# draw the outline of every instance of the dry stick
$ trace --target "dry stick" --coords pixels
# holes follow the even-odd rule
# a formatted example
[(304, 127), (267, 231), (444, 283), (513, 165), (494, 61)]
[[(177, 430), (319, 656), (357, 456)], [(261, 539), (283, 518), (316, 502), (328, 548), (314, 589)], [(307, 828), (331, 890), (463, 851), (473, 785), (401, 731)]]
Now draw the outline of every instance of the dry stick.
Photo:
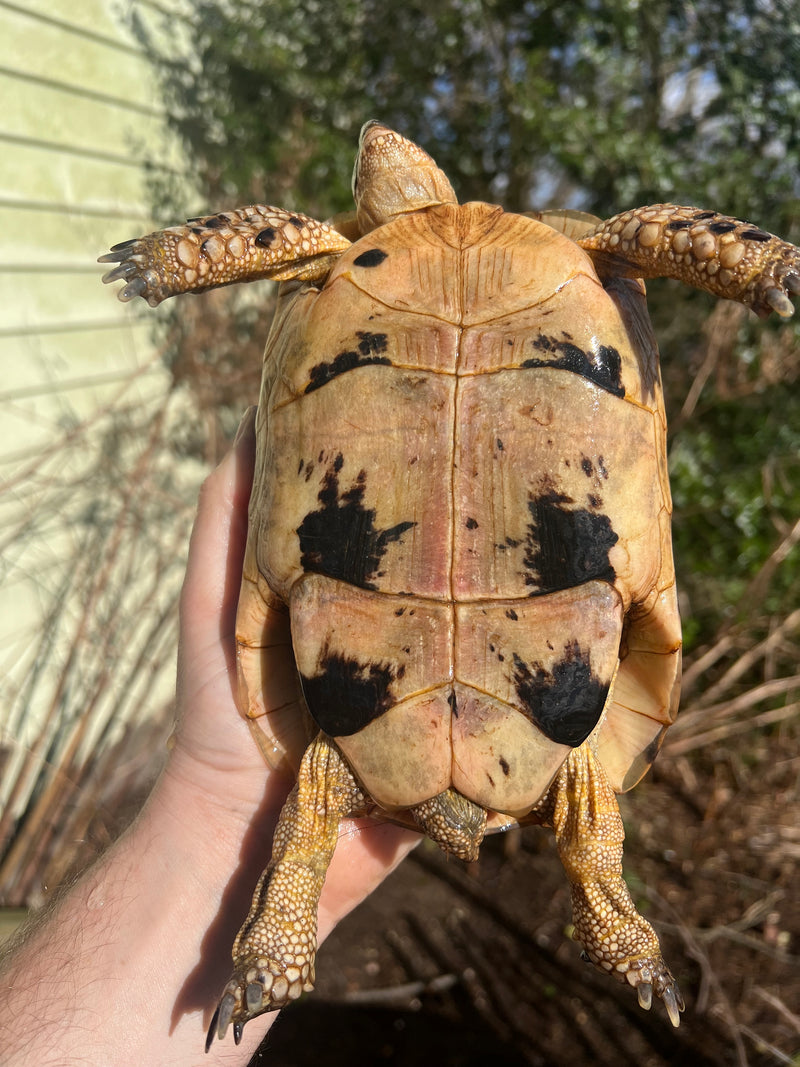
[(711, 667), (735, 646), (735, 638), (728, 630), (710, 647), (695, 660), (685, 666), (682, 673), (681, 687), (684, 698), (691, 692), (699, 678)]
[[(68, 653), (66, 666), (62, 670), (56, 689), (37, 737), (27, 750), (22, 765), (18, 770), (3, 812), (0, 816), (0, 847), (12, 836), (11, 828), (16, 822), (18, 805), (23, 797), (26, 804), (36, 783), (31, 779), (41, 771), (40, 765), (55, 730), (59, 701), (65, 684), (65, 670), (69, 667), (76, 648), (74, 640)], [(41, 654), (31, 667), (29, 689), (36, 687), (39, 674), (43, 666), (43, 658)], [(7, 873), (8, 855), (0, 867), (0, 886), (9, 884)], [(44, 645), (43, 652), (47, 653), (54, 643), (55, 628), (48, 636), (53, 640)], [(61, 614), (63, 605), (57, 604), (51, 620)], [(84, 563), (86, 567), (90, 566), (90, 556), (87, 552)], [(66, 581), (69, 586), (73, 576), (68, 574)]]
[(764, 640), (740, 656), (736, 661), (723, 675), (720, 679), (703, 694), (701, 699), (704, 706), (716, 699), (733, 685), (748, 670), (768, 653), (775, 645), (779, 643), (792, 631), (800, 627), (800, 609), (796, 609), (788, 615), (776, 629)]
[(742, 1023), (739, 1023), (739, 1031), (751, 1040), (759, 1053), (767, 1051), (780, 1063), (789, 1065), (792, 1067), (798, 1062), (795, 1057), (785, 1053), (767, 1041), (749, 1027)]
[[(91, 760), (74, 760), (74, 769), (69, 776), (70, 790), (79, 798), (76, 803), (67, 807), (63, 815), (57, 781), (53, 782), (54, 793), (50, 815), (45, 828), (36, 841), (36, 846), (19, 878), (23, 882), (38, 877), (48, 885), (59, 881), (59, 874), (72, 865), (74, 856), (83, 843), (87, 829), (95, 819), (101, 807), (100, 798), (109, 783), (114, 783), (116, 797), (123, 797), (125, 793), (118, 764), (121, 752), (107, 743), (111, 728), (123, 717), (121, 711), (123, 704), (121, 700), (116, 703), (95, 743), (95, 754)], [(154, 633), (175, 618), (177, 596), (156, 621)], [(62, 847), (63, 855), (47, 854), (53, 840), (71, 843)], [(129, 677), (135, 678), (137, 668), (143, 665), (146, 648), (142, 647), (139, 658), (129, 672)], [(158, 751), (149, 745), (140, 764), (152, 763)], [(166, 635), (170, 656), (175, 652), (174, 631), (167, 631)], [(58, 764), (57, 775), (63, 783), (62, 765)], [(156, 733), (163, 733), (163, 725), (156, 723)], [(96, 695), (101, 699), (106, 693), (102, 690)], [(123, 697), (127, 688), (123, 682)], [(87, 707), (87, 716), (92, 714)]]
[(794, 1013), (778, 998), (771, 994), (766, 990), (759, 986), (755, 986), (753, 989), (754, 994), (776, 1010), (781, 1017), (800, 1035), (800, 1017)]
[(427, 981), (420, 980), (377, 989), (356, 990), (345, 993), (340, 999), (349, 1005), (385, 1007), (390, 1006), (401, 1008), (406, 1006), (412, 1001), (425, 995), (438, 994), (448, 991), (461, 982), (457, 975), (447, 973), (439, 975)]
[[(800, 540), (800, 518), (789, 532), (783, 537), (748, 585), (741, 599), (745, 603), (761, 602), (765, 589), (779, 565), (786, 559), (792, 549)], [(684, 695), (688, 695), (693, 689), (703, 673), (735, 646), (737, 634), (731, 632), (732, 623), (725, 622), (718, 633), (716, 642), (695, 660), (684, 667), (682, 677), (682, 688)], [(773, 648), (780, 638), (774, 636), (779, 631), (774, 631), (766, 641), (775, 643), (764, 644), (764, 655)], [(698, 699), (705, 701), (710, 696), (707, 692)], [(779, 629), (786, 626), (788, 620), (784, 620)], [(721, 685), (725, 675), (716, 685)]]
[[(35, 459), (26, 467), (18, 471), (2, 485), (2, 492), (8, 492), (16, 486), (28, 482), (47, 458), (54, 458), (58, 461), (69, 446), (85, 437), (87, 430), (109, 416), (117, 415), (120, 400), (136, 381), (146, 374), (151, 372), (155, 366), (162, 362), (163, 356), (159, 351), (147, 362), (131, 373), (130, 377), (114, 394), (107, 403), (101, 406), (87, 418), (67, 431), (43, 450), (39, 447), (35, 451)], [(0, 462), (9, 462), (8, 458), (4, 457)]]
[[(93, 573), (86, 600), (70, 644), (70, 648), (44, 718), (39, 737), (27, 763), (35, 761), (43, 750), (46, 742), (53, 737), (63, 712), (62, 704), (68, 681), (74, 670), (88, 633), (97, 604), (108, 583), (124, 534), (133, 496), (139, 491), (145, 462), (163, 426), (167, 403), (167, 397), (152, 422), (148, 446), (134, 468), (110, 535), (106, 539), (107, 546), (102, 567), (96, 568), (96, 557), (87, 553), (85, 558), (92, 560)], [(57, 772), (48, 769), (46, 773), (50, 780), (42, 790), (32, 809), (25, 811), (20, 822), (22, 829), (16, 836), (0, 867), (0, 886), (16, 881), (17, 870), (25, 864), (29, 850), (38, 840), (42, 827), (61, 785)], [(97, 704), (99, 694), (96, 687), (94, 696), (72, 727), (66, 745), (58, 754), (58, 762), (70, 766), (91, 724), (91, 709)], [(107, 647), (110, 636), (107, 632), (101, 645)]]
[[(140, 640), (139, 652), (118, 687), (119, 695), (105, 715), (105, 722), (93, 742), (95, 757), (91, 760), (77, 760), (75, 748), (69, 761), (72, 792), (86, 797), (71, 808), (65, 817), (60, 816), (63, 762), (59, 767), (51, 789), (52, 809), (44, 832), (36, 835), (33, 854), (28, 856), (27, 870), (34, 872), (41, 871), (40, 857), (45, 855), (55, 834), (75, 844), (56, 863), (56, 867), (68, 867), (98, 806), (89, 787), (105, 763), (100, 757), (116, 724), (124, 718), (126, 703), (137, 679), (149, 674), (151, 680), (169, 656), (174, 654), (174, 627), (168, 625), (175, 622), (178, 596), (176, 591)], [(115, 622), (103, 626), (104, 638), (99, 649), (100, 670), (96, 677), (93, 697), (87, 699), (86, 707), (79, 709), (78, 722), (95, 728), (101, 715), (101, 703), (110, 691), (107, 648), (113, 644), (115, 630), (126, 626), (128, 617), (142, 618), (164, 578), (164, 560), (153, 571), (150, 585), (141, 593), (138, 603), (127, 608), (120, 600), (115, 603)], [(174, 546), (170, 544), (164, 549), (170, 559), (175, 559)], [(81, 742), (87, 731), (77, 731), (77, 742)], [(126, 589), (127, 583), (124, 574), (120, 584)], [(137, 534), (135, 529), (132, 534), (135, 550)], [(156, 656), (158, 642), (162, 645), (162, 652)]]
[(719, 365), (723, 357), (730, 354), (741, 323), (747, 313), (745, 306), (726, 301), (718, 303), (706, 320), (703, 331), (707, 338), (706, 355), (700, 368), (695, 375), (679, 415), (675, 422), (675, 428), (686, 423), (693, 415), (705, 384)]
[(448, 938), (444, 936), (437, 922), (423, 922), (421, 918), (414, 913), (407, 913), (405, 917), (417, 941), (422, 943), (438, 968), (445, 973), (451, 972), (458, 974), (462, 985), (476, 1014), (481, 1017), (488, 1027), (500, 1036), (503, 1041), (509, 1041), (511, 1032), (503, 1019), (498, 1018), (490, 1006), (490, 998), (477, 977), (473, 969), (463, 967)]
[(672, 729), (678, 736), (693, 727), (695, 723), (706, 723), (728, 717), (734, 713), (749, 709), (754, 705), (800, 687), (800, 673), (763, 682), (735, 697), (717, 704), (695, 708), (684, 713)]
[(741, 721), (725, 724), (707, 731), (691, 734), (687, 737), (679, 738), (674, 741), (670, 738), (665, 746), (671, 755), (680, 755), (728, 738), (738, 733), (747, 732), (755, 728), (779, 723), (800, 713), (800, 702), (794, 702), (780, 708), (771, 710)]
[(710, 988), (714, 991), (718, 999), (719, 1013), (730, 1030), (737, 1052), (737, 1057), (740, 1067), (749, 1067), (749, 1063), (744, 1045), (741, 1039), (735, 1013), (706, 952), (692, 930), (685, 924), (677, 910), (656, 890), (644, 885), (644, 894), (673, 917), (673, 923), (660, 923), (661, 926), (670, 927), (676, 931), (683, 941), (687, 952), (700, 966), (702, 983), (698, 996), (698, 1012), (705, 1012)]
[(800, 518), (784, 536), (748, 585), (743, 596), (743, 602), (748, 603), (761, 603), (767, 587), (774, 573), (787, 557), (792, 550), (800, 541)]

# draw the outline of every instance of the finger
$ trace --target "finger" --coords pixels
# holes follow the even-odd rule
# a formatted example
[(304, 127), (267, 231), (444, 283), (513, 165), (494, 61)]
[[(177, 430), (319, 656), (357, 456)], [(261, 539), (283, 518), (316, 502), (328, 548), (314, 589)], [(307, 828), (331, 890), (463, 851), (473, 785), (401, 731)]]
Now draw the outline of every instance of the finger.
[(200, 493), (197, 516), (191, 538), (186, 576), (181, 597), (181, 628), (184, 651), (190, 657), (233, 633), (247, 530), (247, 511), (253, 474), (255, 450), (255, 406), (244, 414), (232, 449), (205, 481)]
[(360, 819), (343, 823), (332, 862), (328, 871), (320, 902), (318, 917), (320, 943), (340, 920), (371, 893), (383, 880), (422, 839), (421, 833), (391, 823)]

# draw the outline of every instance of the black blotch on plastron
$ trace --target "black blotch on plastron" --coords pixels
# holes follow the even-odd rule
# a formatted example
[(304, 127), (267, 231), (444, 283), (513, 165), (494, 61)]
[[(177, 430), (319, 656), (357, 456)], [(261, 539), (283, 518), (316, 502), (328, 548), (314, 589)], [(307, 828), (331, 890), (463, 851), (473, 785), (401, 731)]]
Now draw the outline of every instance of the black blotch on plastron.
[(355, 349), (342, 351), (329, 361), (316, 364), (311, 370), (305, 392), (307, 394), (320, 388), (339, 375), (359, 367), (377, 364), (387, 365), (391, 362), (389, 358), (380, 354), (387, 350), (388, 344), (387, 335), (357, 330), (358, 344)]
[(495, 543), (495, 549), (502, 552), (518, 547), (522, 543), (521, 540), (508, 537), (507, 536), (503, 542)]
[(466, 529), (473, 530), (477, 528), (479, 524), (475, 519), (471, 517), (467, 517), (465, 523)]
[(621, 380), (621, 358), (618, 350), (612, 346), (600, 345), (594, 350), (584, 350), (569, 341), (548, 337), (542, 334), (532, 342), (533, 347), (539, 351), (557, 354), (557, 358), (549, 359), (531, 358), (520, 364), (524, 368), (543, 367), (566, 370), (584, 377), (613, 395), (624, 398), (625, 390)]
[(510, 768), (509, 764), (505, 758), (501, 756), (499, 759), (499, 763), (502, 770), (505, 776), (509, 776)]
[(358, 267), (369, 268), (379, 266), (388, 257), (388, 253), (378, 248), (373, 248), (362, 253), (353, 260), (353, 264)]
[(529, 665), (515, 653), (513, 681), (519, 699), (529, 717), (549, 739), (557, 743), (577, 747), (587, 738), (597, 724), (604, 707), (609, 687), (593, 675), (589, 657), (575, 641), (565, 647), (563, 658), (547, 670), (537, 663)]
[(401, 540), (403, 534), (417, 524), (411, 520), (383, 530), (376, 527), (376, 510), (363, 507), (367, 473), (362, 470), (348, 491), (340, 492), (338, 476), (343, 466), (343, 455), (339, 453), (327, 470), (318, 495), (319, 508), (307, 514), (296, 531), (299, 539), (302, 567), (307, 572), (320, 573), (366, 589), (377, 589), (372, 579), (378, 576), (380, 563), (390, 543)]
[(458, 713), (457, 698), (455, 693), (453, 689), (451, 689), (447, 699), (451, 711), (456, 718), (458, 718)]
[(528, 500), (531, 521), (527, 528), (527, 544), (524, 559), (526, 570), (525, 583), (535, 587), (535, 596), (574, 587), (592, 580), (614, 581), (616, 576), (608, 554), (618, 540), (608, 516), (586, 508), (571, 508), (572, 499), (551, 488)]
[(311, 715), (319, 727), (330, 736), (350, 736), (387, 711), (394, 703), (390, 685), (398, 674), (385, 664), (364, 663), (337, 653), (331, 653), (325, 649), (318, 673), (310, 677), (300, 675), (303, 693)]
[(514, 609), (507, 609), (505, 613), (508, 618), (515, 621), (518, 620), (518, 615)]

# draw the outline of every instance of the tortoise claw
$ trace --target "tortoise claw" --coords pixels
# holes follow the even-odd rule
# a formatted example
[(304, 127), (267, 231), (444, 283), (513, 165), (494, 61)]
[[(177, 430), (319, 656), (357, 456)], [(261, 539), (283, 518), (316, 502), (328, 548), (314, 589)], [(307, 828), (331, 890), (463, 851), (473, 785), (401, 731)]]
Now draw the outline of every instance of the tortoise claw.
[(216, 1036), (219, 1040), (223, 1039), (232, 1020), (236, 1007), (236, 999), (233, 993), (226, 991), (213, 1015), (206, 1038), (205, 1051), (209, 1051)]
[(156, 306), (176, 291), (168, 270), (164, 267), (161, 245), (170, 240), (175, 241), (174, 233), (165, 232), (123, 242), (114, 246), (108, 253), (98, 258), (99, 263), (118, 263), (102, 277), (103, 283), (108, 284), (121, 280), (127, 283), (117, 294), (120, 301), (127, 302), (138, 296), (143, 297), (150, 306)]
[(784, 291), (776, 287), (771, 287), (765, 291), (764, 298), (767, 304), (782, 317), (790, 317), (794, 311), (794, 307), (791, 301)]
[(206, 1043), (207, 1052), (215, 1037), (223, 1040), (231, 1024), (236, 1045), (241, 1041), (244, 1025), (257, 1016), (280, 1009), (299, 997), (303, 991), (312, 988), (313, 976), (309, 967), (303, 970), (291, 964), (284, 966), (261, 957), (244, 964), (234, 975), (226, 986), (210, 1025)]
[(664, 1004), (673, 1027), (678, 1028), (680, 1025), (680, 1012), (685, 1009), (685, 1005), (677, 985), (674, 981), (670, 986), (668, 986), (660, 996)]
[(760, 317), (765, 318), (773, 311), (785, 319), (792, 316), (795, 309), (789, 294), (795, 295), (800, 294), (800, 250), (776, 237), (770, 235), (769, 242), (764, 242), (763, 247), (765, 261), (761, 270), (751, 282), (744, 299)]
[(677, 984), (662, 958), (650, 958), (637, 960), (620, 973), (618, 971), (618, 976), (636, 989), (639, 1005), (646, 1010), (650, 1010), (654, 994), (663, 1002), (672, 1025), (677, 1028), (680, 1024), (680, 1013), (686, 1008)]
[(653, 991), (652, 984), (648, 982), (642, 982), (637, 988), (637, 993), (639, 1005), (645, 1010), (650, 1010), (652, 1003), (652, 995)]

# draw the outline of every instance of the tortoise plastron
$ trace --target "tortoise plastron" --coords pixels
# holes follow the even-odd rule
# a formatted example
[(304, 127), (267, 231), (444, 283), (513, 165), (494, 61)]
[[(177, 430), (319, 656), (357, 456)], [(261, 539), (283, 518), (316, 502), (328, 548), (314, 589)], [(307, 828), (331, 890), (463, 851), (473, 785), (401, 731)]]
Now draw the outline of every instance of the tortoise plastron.
[[(448, 179), (421, 148), (376, 122), (363, 129), (354, 181), (356, 213), (328, 224), (265, 205), (220, 213), (119, 245), (101, 260), (117, 264), (103, 280), (125, 282), (119, 297), (157, 303), (171, 295), (261, 278), (285, 279), (265, 354), (249, 532), (237, 624), (241, 705), (270, 764), (291, 767), (298, 775), (275, 834), (273, 855), (233, 949), (234, 971), (212, 1022), (208, 1041), (292, 1000), (313, 985), (317, 905), (341, 819), (366, 812), (416, 825), (448, 852), (474, 859), (486, 830), (526, 821), (552, 826), (571, 887), (576, 935), (593, 964), (636, 988), (643, 1008), (659, 997), (676, 1027), (684, 1005), (651, 926), (638, 914), (621, 875), (623, 828), (614, 794), (634, 786), (651, 765), (677, 710), (681, 641), (671, 544), (665, 419), (658, 358), (641, 278), (664, 275), (747, 305), (760, 315), (793, 312), (787, 293), (800, 291), (800, 250), (750, 224), (700, 209), (663, 204), (628, 211), (604, 223), (575, 212), (521, 216), (484, 203), (458, 204)], [(263, 697), (265, 675), (279, 700)]]

